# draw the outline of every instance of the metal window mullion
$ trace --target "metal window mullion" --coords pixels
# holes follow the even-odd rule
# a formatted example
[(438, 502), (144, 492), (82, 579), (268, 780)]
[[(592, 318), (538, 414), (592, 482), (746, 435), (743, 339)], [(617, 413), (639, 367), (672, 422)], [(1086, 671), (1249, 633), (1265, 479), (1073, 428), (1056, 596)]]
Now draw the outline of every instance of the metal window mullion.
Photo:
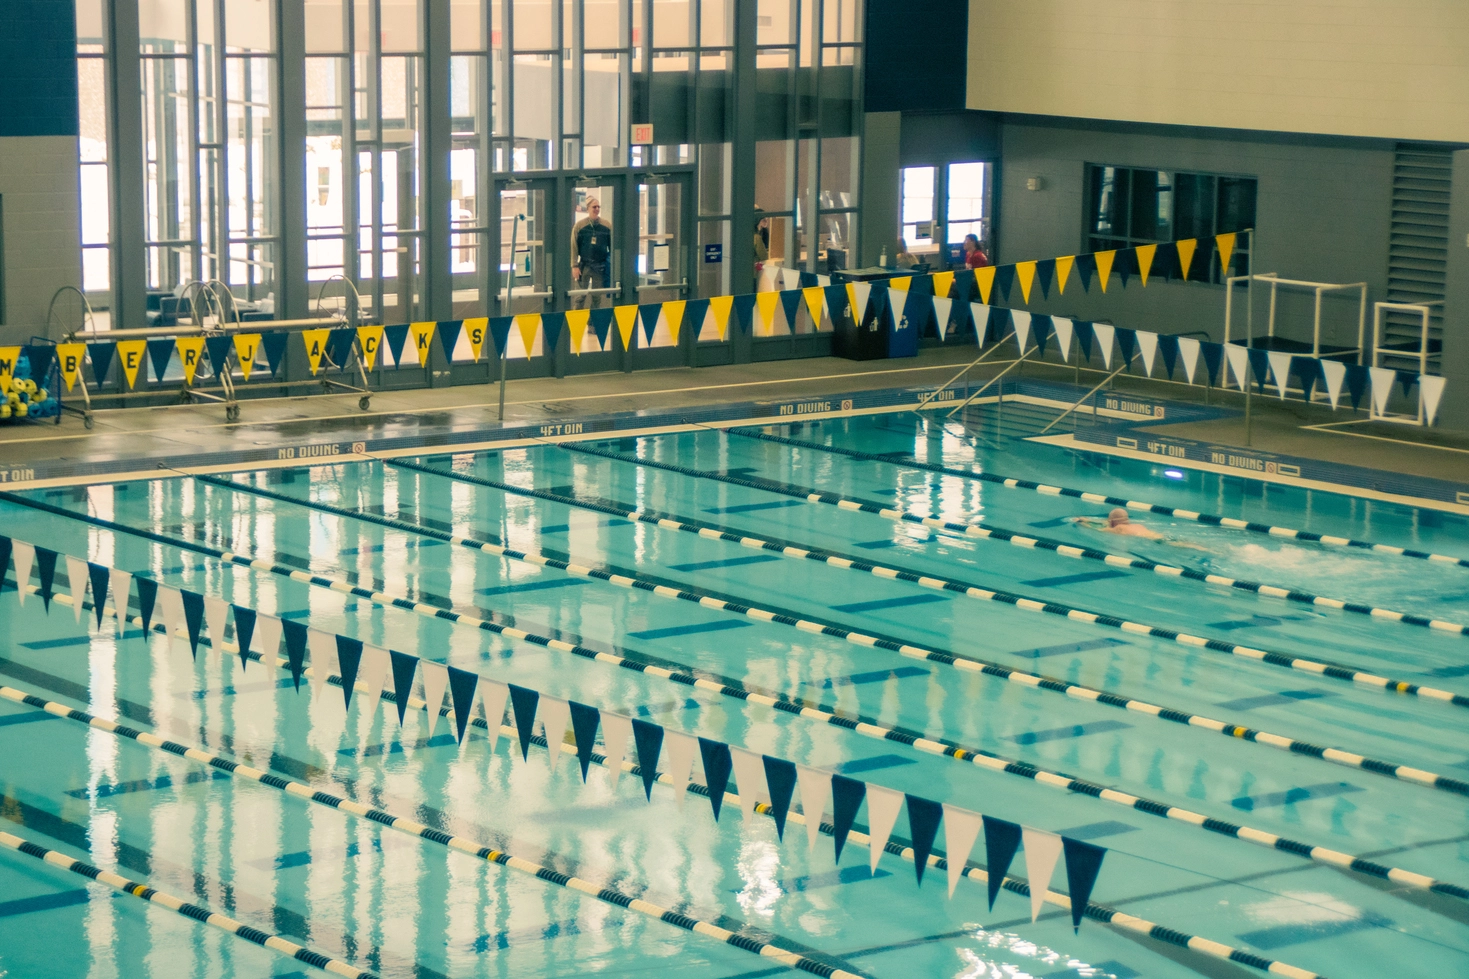
[(191, 5), (188, 15), (188, 34), (190, 38), (188, 120), (189, 145), (194, 148), (188, 154), (190, 196), (191, 236), (194, 240), (190, 252), (192, 278), (200, 278), (203, 258), (202, 225), (201, 216), (203, 211), (202, 186), (199, 157), (199, 114), (201, 110), (201, 100), (198, 82), (199, 72), (199, 56), (197, 12)]
[(216, 141), (220, 148), (214, 153), (215, 189), (215, 215), (213, 239), (209, 244), (214, 254), (213, 277), (226, 282), (228, 278), (229, 199), (230, 195), (228, 157), (229, 149), (227, 67), (224, 53), (223, 32), (225, 28), (224, 0), (215, 0), (215, 34), (213, 41), (214, 104), (216, 124)]

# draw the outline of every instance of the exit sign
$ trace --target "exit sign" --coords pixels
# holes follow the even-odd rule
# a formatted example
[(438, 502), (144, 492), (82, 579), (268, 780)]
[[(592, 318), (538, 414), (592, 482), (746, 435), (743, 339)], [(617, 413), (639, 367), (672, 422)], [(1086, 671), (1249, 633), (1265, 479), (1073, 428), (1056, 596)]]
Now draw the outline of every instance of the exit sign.
[(651, 145), (654, 141), (654, 128), (652, 123), (644, 124), (633, 124), (631, 128), (631, 143), (634, 145)]

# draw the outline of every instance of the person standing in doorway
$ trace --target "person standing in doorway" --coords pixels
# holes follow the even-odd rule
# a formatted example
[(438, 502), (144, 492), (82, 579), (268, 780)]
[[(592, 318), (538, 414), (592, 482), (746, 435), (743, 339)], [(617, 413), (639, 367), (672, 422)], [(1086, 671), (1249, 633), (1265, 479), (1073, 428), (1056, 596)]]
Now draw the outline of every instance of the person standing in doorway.
[(759, 291), (764, 265), (769, 259), (770, 221), (764, 214), (763, 209), (756, 206), (756, 221), (753, 238), (754, 264), (754, 279), (755, 291)]
[(966, 268), (970, 270), (990, 266), (990, 259), (982, 249), (978, 237), (973, 234), (967, 234), (964, 239), (962, 246)]
[[(610, 263), (612, 248), (612, 230), (609, 223), (601, 217), (601, 202), (595, 197), (588, 197), (585, 203), (588, 216), (575, 224), (571, 237), (572, 276), (578, 290), (610, 288)], [(590, 297), (585, 294), (577, 296), (573, 308), (588, 306), (594, 308), (600, 305), (601, 296)], [(585, 302), (589, 297), (593, 300), (590, 304)]]

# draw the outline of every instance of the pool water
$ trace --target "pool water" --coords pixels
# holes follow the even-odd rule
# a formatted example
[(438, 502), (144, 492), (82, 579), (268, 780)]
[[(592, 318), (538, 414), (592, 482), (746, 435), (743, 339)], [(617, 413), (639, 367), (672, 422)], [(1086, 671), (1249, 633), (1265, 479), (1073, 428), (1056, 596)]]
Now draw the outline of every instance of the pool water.
[[(1092, 902), (1325, 976), (1454, 975), (1469, 970), (1469, 908), (1458, 898), (1376, 878), (1017, 774), (922, 750), (716, 689), (718, 684), (798, 701), (1459, 886), (1469, 884), (1469, 808), (1463, 795), (954, 665), (948, 653), (1447, 777), (1469, 780), (1469, 711), (1457, 706), (904, 580), (928, 576), (1451, 691), (1469, 694), (1469, 637), (957, 534), (800, 498), (805, 490), (1460, 623), (1469, 617), (1469, 568), (1144, 516), (1168, 541), (1115, 537), (1070, 522), (1106, 507), (911, 466), (915, 459), (1449, 555), (1469, 555), (1469, 523), (1453, 514), (1143, 464), (1014, 440), (993, 448), (964, 429), (896, 413), (765, 428), (813, 444), (800, 447), (707, 430), (573, 444), (23, 492), (50, 511), (0, 499), (2, 533), (77, 557), (501, 681), (1107, 848)], [(457, 746), (451, 724), (358, 694), (352, 701), (226, 652), (82, 618), (65, 603), (17, 602), (13, 569), (0, 605), (0, 683), (305, 783), (863, 976), (1216, 976), (1260, 973), (1087, 919), (1075, 933), (1068, 913), (1003, 891), (990, 911), (983, 883), (961, 879), (951, 900), (944, 872), (885, 855), (873, 875), (865, 846), (849, 845), (835, 862), (829, 835), (809, 850), (804, 827), (726, 807), (716, 823), (706, 799), (593, 768), (584, 785), (578, 764), (475, 729)], [(788, 969), (735, 946), (20, 704), (0, 700), (0, 828), (385, 976), (776, 975)], [(316, 975), (310, 965), (0, 850), (0, 976)], [(656, 668), (632, 669), (477, 627), (479, 619)], [(180, 545), (190, 541), (310, 573), (320, 584), (218, 560)], [(418, 612), (325, 586), (328, 579), (423, 604)], [(443, 541), (444, 534), (508, 546), (526, 559)], [(674, 518), (685, 530), (615, 515), (632, 509)], [(537, 555), (594, 569), (617, 580), (548, 567)], [(887, 455), (891, 461), (858, 461), (821, 445)], [(863, 635), (907, 644), (909, 655), (864, 643)], [(668, 670), (717, 680), (697, 687), (667, 678)], [(838, 558), (820, 562), (773, 549), (782, 545)]]

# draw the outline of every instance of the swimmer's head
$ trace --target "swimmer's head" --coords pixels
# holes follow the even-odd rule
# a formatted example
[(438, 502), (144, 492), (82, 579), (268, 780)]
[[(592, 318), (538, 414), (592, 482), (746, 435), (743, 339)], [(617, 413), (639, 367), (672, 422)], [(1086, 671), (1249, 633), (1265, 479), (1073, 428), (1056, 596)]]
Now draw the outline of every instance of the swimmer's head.
[(1108, 519), (1108, 523), (1109, 527), (1116, 527), (1124, 525), (1129, 522), (1129, 514), (1125, 508), (1118, 507), (1113, 509), (1109, 514)]

